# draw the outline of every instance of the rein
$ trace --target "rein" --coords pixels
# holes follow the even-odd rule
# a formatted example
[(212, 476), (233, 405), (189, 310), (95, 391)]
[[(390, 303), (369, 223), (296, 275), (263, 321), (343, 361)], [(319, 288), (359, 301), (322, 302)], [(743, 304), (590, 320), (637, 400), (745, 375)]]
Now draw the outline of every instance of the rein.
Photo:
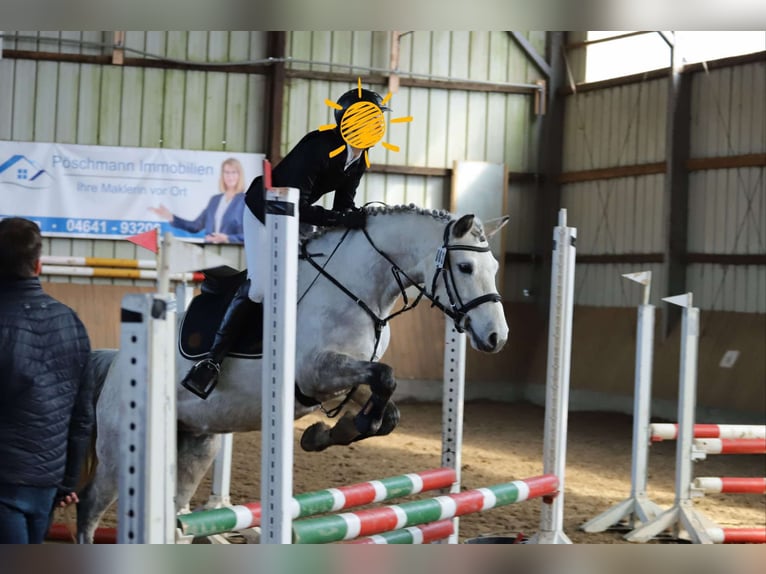
[[(384, 318), (378, 317), (372, 309), (360, 298), (351, 291), (325, 270), (324, 266), (320, 266), (315, 260), (313, 256), (308, 252), (305, 241), (301, 246), (301, 251), (300, 258), (305, 260), (315, 268), (319, 274), (323, 276), (339, 289), (363, 310), (371, 319), (373, 323), (375, 332), (375, 343), (372, 355), (370, 361), (374, 359), (383, 329), (389, 320), (398, 315), (413, 308), (420, 301), (421, 295), (408, 307), (408, 300), (405, 289), (398, 274), (400, 273), (406, 275), (399, 267), (393, 264), (392, 271), (400, 289), (400, 292), (404, 300), (404, 307)], [(365, 229), (363, 231), (370, 244), (390, 262), (390, 258), (378, 250), (371, 240)], [(348, 234), (349, 230), (346, 230), (339, 243), (343, 242)], [(313, 286), (315, 279), (309, 287)], [(325, 264), (329, 263), (329, 258)]]
[[(412, 309), (425, 297), (435, 306), (453, 320), (457, 331), (462, 333), (466, 330), (461, 324), (469, 311), (486, 302), (498, 302), (502, 300), (498, 293), (491, 293), (480, 296), (464, 304), (458, 292), (449, 256), (451, 251), (489, 252), (491, 247), (479, 247), (463, 245), (449, 245), (450, 232), (455, 220), (449, 222), (445, 228), (442, 245), (436, 252), (436, 268), (431, 284), (430, 292), (416, 282), (387, 254), (375, 244), (366, 229), (361, 230), (371, 247), (382, 257), (391, 264), (391, 270), (403, 300), (403, 307), (381, 319), (364, 301), (324, 269), (348, 235), (351, 229), (346, 230), (323, 266), (316, 262), (315, 256), (309, 253), (307, 241), (301, 242), (299, 258), (308, 262), (318, 273), (300, 299), (302, 300), (314, 284), (320, 275), (324, 277), (346, 295), (363, 310), (373, 322), (375, 334), (375, 342), (370, 361), (374, 361), (383, 329), (391, 319)], [(354, 385), (340, 404), (328, 411), (320, 404), (320, 409), (330, 418), (336, 417), (351, 398), (358, 385)], [(445, 288), (449, 301), (449, 307), (445, 306), (435, 294), (438, 279), (440, 275), (444, 278)], [(419, 292), (417, 297), (410, 303), (402, 277)]]
[[(436, 270), (432, 279), (430, 292), (416, 282), (387, 254), (375, 244), (366, 229), (361, 230), (371, 247), (391, 265), (391, 270), (403, 300), (403, 307), (382, 319), (361, 299), (325, 270), (324, 266), (319, 265), (308, 251), (307, 242), (302, 242), (300, 258), (305, 260), (367, 313), (373, 323), (375, 331), (375, 345), (370, 361), (374, 359), (379, 343), (382, 330), (391, 319), (414, 308), (424, 297), (454, 321), (456, 330), (462, 334), (465, 330), (461, 324), (469, 311), (484, 303), (502, 301), (499, 293), (487, 293), (464, 304), (457, 290), (449, 255), (451, 251), (489, 252), (491, 248), (463, 245), (449, 245), (449, 237), (454, 221), (450, 221), (445, 228), (442, 245), (436, 252)], [(449, 306), (444, 305), (435, 294), (438, 279), (441, 275), (444, 279), (445, 287), (449, 301)], [(417, 297), (410, 303), (402, 277), (419, 292)], [(338, 247), (346, 238), (350, 230), (346, 231), (330, 257), (334, 254)], [(315, 279), (309, 287), (313, 286)]]

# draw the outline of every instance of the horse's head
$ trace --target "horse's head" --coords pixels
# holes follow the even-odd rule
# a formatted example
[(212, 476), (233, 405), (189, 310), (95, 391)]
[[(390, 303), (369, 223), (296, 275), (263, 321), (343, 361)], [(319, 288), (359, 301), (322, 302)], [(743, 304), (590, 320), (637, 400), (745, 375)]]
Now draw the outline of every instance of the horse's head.
[(447, 313), (455, 322), (457, 328), (469, 333), (472, 346), (480, 352), (499, 352), (507, 341), (508, 329), (500, 296), (497, 291), (495, 278), (499, 265), (490, 250), (488, 239), (508, 222), (508, 216), (487, 223), (484, 227), (475, 215), (465, 215), (459, 219), (451, 221), (445, 229), (442, 245), (436, 255), (436, 267), (430, 287), (433, 295), (444, 305)]

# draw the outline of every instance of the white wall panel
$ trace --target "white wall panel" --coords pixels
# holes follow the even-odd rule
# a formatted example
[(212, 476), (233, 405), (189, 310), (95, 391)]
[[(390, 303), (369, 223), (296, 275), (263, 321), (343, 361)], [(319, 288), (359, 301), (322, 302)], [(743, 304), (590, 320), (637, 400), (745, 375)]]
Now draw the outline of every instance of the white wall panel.
[[(692, 79), (692, 130), (691, 157), (700, 158), (766, 153), (766, 105), (766, 63), (754, 63), (697, 73)], [(761, 254), (766, 252), (766, 169), (761, 166), (695, 171), (690, 175), (689, 210), (689, 251), (708, 254)], [(688, 283), (698, 297), (699, 304), (710, 309), (766, 313), (764, 266), (740, 266), (713, 264), (696, 264), (689, 267)]]
[(12, 132), (13, 103), (14, 84), (15, 61), (6, 59), (0, 60), (0, 139), (7, 140), (11, 138)]
[[(386, 119), (412, 115), (413, 121), (407, 124), (388, 124), (384, 140), (401, 148), (399, 153), (389, 151), (378, 145), (370, 151), (371, 163), (377, 164), (451, 168), (454, 161), (470, 159), (506, 163), (511, 171), (534, 170), (530, 121), (531, 96), (406, 87), (400, 87), (388, 103), (393, 110)], [(528, 70), (526, 59), (505, 32), (432, 32), (414, 31), (401, 36), (399, 70), (424, 75), (493, 81), (527, 82)], [(362, 67), (388, 67), (390, 34), (367, 32), (290, 32), (288, 36), (288, 56), (300, 60), (330, 60), (340, 63), (348, 61)], [(287, 153), (307, 131), (315, 129), (331, 115), (323, 98), (335, 99), (353, 85), (292, 78), (286, 85), (285, 123), (283, 131), (282, 154)], [(327, 70), (326, 66), (293, 63), (288, 65), (295, 69)], [(385, 94), (387, 86), (364, 86)], [(342, 55), (347, 48), (353, 52), (348, 59)], [(361, 74), (367, 71), (359, 67), (355, 72)]]
[[(660, 79), (575, 94), (567, 98), (563, 165), (566, 172), (659, 162), (665, 161), (667, 102), (667, 81)], [(561, 203), (568, 208), (570, 224), (578, 227), (578, 252), (586, 254), (633, 253), (656, 253), (664, 251), (664, 175), (639, 176), (564, 185)], [(691, 78), (690, 153), (691, 158), (710, 158), (766, 152), (766, 62), (757, 62), (695, 73)], [(688, 248), (690, 252), (708, 254), (756, 254), (766, 252), (766, 185), (762, 166), (692, 171), (689, 176)], [(766, 312), (763, 296), (763, 266), (695, 264), (688, 269), (688, 288), (695, 291), (699, 306), (721, 310)], [(604, 305), (619, 303), (622, 287), (609, 279), (609, 265), (588, 265), (587, 277), (577, 302)]]
[(653, 80), (640, 83), (585, 92), (569, 96), (566, 102), (564, 171), (579, 171), (656, 162), (664, 160), (664, 129), (666, 97), (664, 81)]
[[(708, 254), (766, 254), (766, 188), (764, 184), (765, 168), (750, 167), (694, 172), (690, 178), (690, 220), (689, 251)], [(714, 309), (752, 312), (766, 312), (762, 294), (766, 286), (761, 280), (764, 266), (728, 266), (709, 264), (690, 265), (689, 276), (690, 289), (695, 288), (701, 292), (701, 301)]]
[(141, 146), (141, 125), (142, 97), (145, 70), (138, 68), (125, 68), (121, 94), (119, 137), (119, 146)]
[(663, 291), (666, 281), (662, 264), (626, 264), (578, 264), (575, 273), (575, 305), (615, 307), (632, 307), (638, 305), (641, 301), (642, 293), (636, 284), (623, 278), (623, 274), (647, 270), (652, 271), (652, 287), (650, 302), (655, 305), (662, 305), (661, 299), (669, 295)]

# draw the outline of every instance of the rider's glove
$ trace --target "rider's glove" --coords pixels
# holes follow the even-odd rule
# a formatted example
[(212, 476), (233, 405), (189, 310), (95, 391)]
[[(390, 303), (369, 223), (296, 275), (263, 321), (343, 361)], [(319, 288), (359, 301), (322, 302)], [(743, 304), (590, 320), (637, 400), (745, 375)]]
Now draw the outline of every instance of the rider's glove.
[(340, 213), (338, 219), (338, 225), (352, 229), (361, 229), (365, 227), (367, 213), (363, 210), (356, 209)]

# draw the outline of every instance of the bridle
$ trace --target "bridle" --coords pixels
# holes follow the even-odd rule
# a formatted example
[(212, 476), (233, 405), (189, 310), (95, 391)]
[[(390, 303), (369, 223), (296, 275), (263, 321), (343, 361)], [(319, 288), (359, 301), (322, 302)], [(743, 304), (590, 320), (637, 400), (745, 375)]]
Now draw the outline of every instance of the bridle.
[[(443, 244), (437, 251), (436, 258), (436, 269), (431, 284), (431, 293), (426, 295), (432, 302), (432, 306), (436, 306), (454, 321), (455, 329), (462, 334), (465, 329), (463, 322), (468, 312), (484, 303), (502, 301), (501, 296), (497, 293), (487, 293), (464, 303), (457, 289), (453, 267), (450, 261), (450, 252), (457, 251), (487, 252), (491, 249), (488, 245), (483, 247), (464, 245), (449, 245), (449, 238), (450, 232), (454, 224), (454, 220), (448, 223), (444, 231)], [(444, 283), (449, 302), (448, 308), (441, 304), (435, 295), (437, 282), (440, 275), (444, 278)]]
[[(489, 252), (490, 246), (450, 245), (450, 233), (456, 221), (452, 220), (445, 227), (442, 245), (437, 249), (434, 274), (432, 278), (430, 291), (411, 278), (391, 257), (379, 248), (372, 239), (366, 229), (361, 230), (372, 248), (389, 263), (403, 299), (403, 307), (386, 317), (378, 317), (367, 304), (324, 269), (339, 246), (344, 242), (351, 230), (347, 229), (332, 254), (322, 266), (316, 262), (313, 255), (308, 252), (307, 241), (302, 242), (300, 258), (305, 260), (315, 268), (319, 273), (336, 286), (368, 314), (375, 327), (375, 344), (371, 360), (373, 360), (377, 351), (382, 330), (390, 319), (414, 308), (423, 297), (429, 299), (432, 304), (453, 320), (455, 328), (460, 333), (465, 332), (465, 319), (469, 311), (485, 303), (500, 302), (501, 298), (497, 292), (484, 294), (465, 303), (459, 293), (450, 259), (450, 252), (457, 251)], [(436, 293), (437, 283), (442, 276), (448, 299), (448, 304), (442, 303)], [(403, 277), (409, 285), (414, 287), (420, 292), (411, 304), (408, 298)]]
[[(301, 296), (298, 303), (303, 299), (320, 275), (324, 277), (339, 289), (364, 310), (373, 322), (375, 334), (375, 342), (370, 362), (375, 358), (383, 329), (391, 319), (414, 308), (423, 297), (429, 299), (432, 304), (452, 319), (456, 330), (462, 334), (465, 330), (465, 319), (468, 312), (484, 303), (501, 301), (500, 295), (496, 292), (482, 295), (464, 303), (458, 291), (450, 259), (450, 251), (462, 251), (485, 252), (491, 251), (489, 246), (449, 245), (450, 233), (455, 222), (451, 220), (445, 227), (442, 245), (438, 248), (435, 259), (436, 266), (429, 291), (415, 281), (387, 254), (378, 247), (372, 239), (366, 229), (361, 230), (372, 248), (387, 261), (391, 264), (391, 270), (403, 300), (403, 307), (382, 319), (361, 299), (324, 269), (350, 233), (350, 228), (346, 230), (326, 261), (321, 265), (315, 260), (315, 256), (324, 256), (324, 254), (309, 254), (307, 240), (301, 241), (300, 258), (305, 260), (317, 270), (318, 274)], [(302, 394), (296, 383), (296, 396), (301, 403), (307, 406), (319, 405), (320, 409), (330, 418), (336, 417), (351, 398), (358, 385), (353, 386), (341, 403), (328, 411), (318, 402)], [(449, 303), (445, 306), (435, 294), (440, 275), (443, 279)], [(420, 292), (410, 304), (406, 291), (407, 287), (403, 278)]]

